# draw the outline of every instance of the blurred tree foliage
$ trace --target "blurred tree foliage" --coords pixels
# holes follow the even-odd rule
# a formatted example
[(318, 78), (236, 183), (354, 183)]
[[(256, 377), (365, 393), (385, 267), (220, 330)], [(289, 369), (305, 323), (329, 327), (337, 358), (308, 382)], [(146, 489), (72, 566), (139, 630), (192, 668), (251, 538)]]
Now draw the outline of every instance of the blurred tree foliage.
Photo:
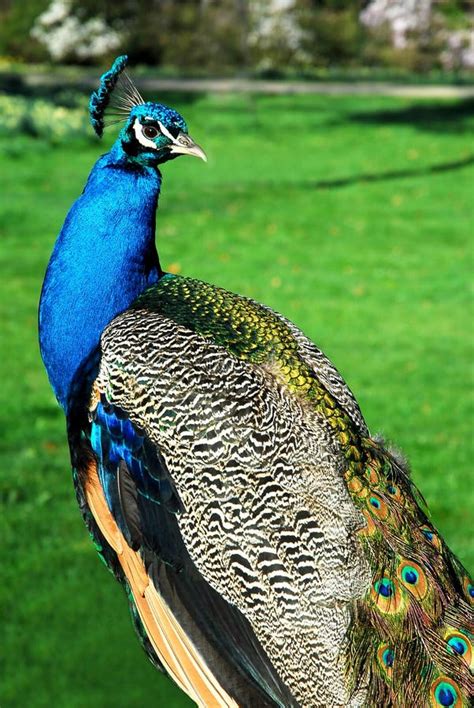
[(46, 49), (33, 39), (30, 35), (31, 29), (37, 17), (48, 7), (50, 0), (26, 0), (20, 2), (13, 0), (0, 0), (0, 55), (22, 59), (26, 61), (42, 61), (47, 60), (48, 56)]
[(300, 25), (303, 31), (303, 45), (312, 65), (321, 66), (326, 66), (333, 63), (340, 65), (349, 65), (358, 62), (367, 34), (359, 20), (359, 14), (365, 2), (355, 0), (348, 2), (344, 0), (300, 0)]
[(444, 17), (446, 25), (449, 29), (461, 29), (465, 27), (467, 23), (469, 14), (473, 12), (474, 8), (473, 0), (435, 0), (434, 4), (436, 11)]
[(191, 67), (205, 71), (228, 68), (246, 64), (247, 0), (185, 0), (178, 2), (167, 0), (73, 0), (74, 11), (83, 19), (95, 16), (102, 16), (110, 26), (122, 33), (126, 40), (126, 51), (134, 62), (161, 64), (183, 68)]
[[(146, 63), (205, 73), (260, 69), (284, 71), (290, 68), (301, 70), (323, 67), (384, 66), (423, 72), (440, 66), (446, 32), (465, 31), (474, 10), (472, 0), (431, 0), (432, 19), (427, 27), (411, 33), (404, 49), (395, 47), (389, 24), (383, 23), (376, 27), (366, 27), (361, 21), (360, 14), (372, 0), (180, 0), (54, 0), (70, 7), (68, 11), (84, 22), (91, 18), (100, 17), (123, 38), (121, 50), (129, 54), (133, 63)], [(47, 47), (41, 45), (29, 34), (36, 19), (51, 4), (51, 0), (0, 0), (0, 54), (29, 61), (48, 60)], [(83, 61), (95, 61), (92, 57)]]

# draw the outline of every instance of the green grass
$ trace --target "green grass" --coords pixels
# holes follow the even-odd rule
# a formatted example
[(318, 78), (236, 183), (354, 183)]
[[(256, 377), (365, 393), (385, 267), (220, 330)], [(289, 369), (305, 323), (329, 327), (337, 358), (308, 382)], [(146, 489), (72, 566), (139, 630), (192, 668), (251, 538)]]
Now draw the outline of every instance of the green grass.
[[(415, 479), (430, 506), (435, 524), (466, 565), (473, 569), (472, 518), (474, 480), (472, 470), (472, 303), (468, 288), (472, 270), (473, 194), (474, 158), (467, 131), (470, 126), (467, 103), (428, 103), (369, 97), (279, 97), (219, 96), (173, 101), (187, 118), (193, 135), (209, 151), (209, 164), (183, 159), (167, 164), (157, 226), (162, 264), (264, 301), (298, 323), (334, 360), (356, 394), (372, 432), (380, 431), (409, 457)], [(92, 164), (104, 147), (83, 138), (55, 143), (20, 135), (11, 129), (0, 136), (0, 227), (2, 354), (0, 358), (2, 455), (0, 481), (3, 506), (0, 523), (2, 558), (0, 597), (2, 616), (0, 704), (4, 707), (139, 708), (148, 702), (169, 707), (186, 704), (177, 691), (147, 663), (132, 632), (123, 592), (97, 559), (78, 512), (70, 478), (63, 417), (48, 386), (37, 348), (36, 311), (43, 273), (57, 232), (72, 201), (80, 192)]]

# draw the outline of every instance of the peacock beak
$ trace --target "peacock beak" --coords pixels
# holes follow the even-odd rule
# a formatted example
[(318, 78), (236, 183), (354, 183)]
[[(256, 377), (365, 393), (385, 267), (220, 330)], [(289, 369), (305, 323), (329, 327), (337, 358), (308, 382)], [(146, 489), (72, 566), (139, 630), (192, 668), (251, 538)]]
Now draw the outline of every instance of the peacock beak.
[(173, 154), (181, 154), (195, 156), (207, 162), (207, 157), (203, 149), (198, 144), (197, 145), (187, 133), (180, 132), (176, 138), (174, 138), (173, 143), (170, 148), (170, 152)]

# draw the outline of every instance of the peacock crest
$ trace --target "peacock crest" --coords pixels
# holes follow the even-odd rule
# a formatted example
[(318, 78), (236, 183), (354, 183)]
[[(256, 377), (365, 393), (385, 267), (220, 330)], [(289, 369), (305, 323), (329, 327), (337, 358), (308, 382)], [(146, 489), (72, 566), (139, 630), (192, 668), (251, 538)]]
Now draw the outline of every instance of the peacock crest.
[[(89, 105), (90, 121), (98, 136), (102, 137), (105, 127), (127, 120), (131, 111), (136, 107), (145, 103), (138, 90), (125, 70), (129, 59), (125, 54), (115, 60), (111, 68), (101, 76), (99, 88), (90, 95)], [(106, 122), (106, 117), (111, 116), (112, 120)]]

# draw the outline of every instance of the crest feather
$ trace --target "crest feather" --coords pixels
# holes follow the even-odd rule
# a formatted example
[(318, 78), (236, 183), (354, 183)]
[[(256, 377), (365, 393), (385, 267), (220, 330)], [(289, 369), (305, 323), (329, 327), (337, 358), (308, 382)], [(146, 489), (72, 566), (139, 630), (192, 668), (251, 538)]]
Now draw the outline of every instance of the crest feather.
[[(105, 111), (119, 118), (111, 123), (115, 123), (125, 119), (134, 107), (143, 103), (144, 101), (134, 84), (124, 71), (128, 61), (128, 55), (122, 55), (116, 58), (111, 68), (101, 76), (99, 88), (91, 94), (89, 103), (90, 121), (97, 135), (101, 137), (106, 126), (105, 119)], [(113, 92), (113, 102), (111, 102)]]

